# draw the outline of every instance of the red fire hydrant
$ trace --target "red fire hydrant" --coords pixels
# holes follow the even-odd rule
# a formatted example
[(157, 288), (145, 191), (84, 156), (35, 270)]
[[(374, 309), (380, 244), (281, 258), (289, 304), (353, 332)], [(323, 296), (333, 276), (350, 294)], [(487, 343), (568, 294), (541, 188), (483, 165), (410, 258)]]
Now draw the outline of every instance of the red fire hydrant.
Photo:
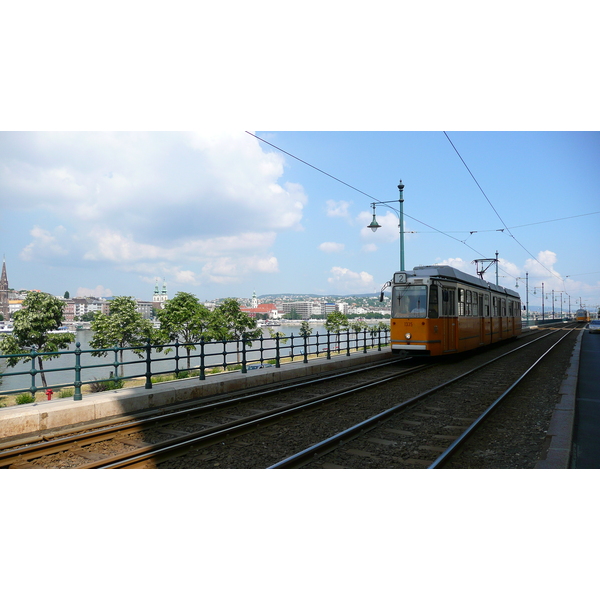
[(47, 400), (50, 401), (51, 399), (53, 394), (53, 390), (51, 389), (47, 389), (45, 393), (46, 393), (47, 397)]

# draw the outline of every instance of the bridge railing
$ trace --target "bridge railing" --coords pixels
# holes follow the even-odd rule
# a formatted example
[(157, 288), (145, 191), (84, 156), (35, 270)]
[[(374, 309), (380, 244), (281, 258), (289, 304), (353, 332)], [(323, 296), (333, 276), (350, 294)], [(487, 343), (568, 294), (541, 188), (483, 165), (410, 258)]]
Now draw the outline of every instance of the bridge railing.
[[(282, 361), (300, 359), (306, 364), (310, 358), (324, 357), (331, 359), (332, 355), (360, 351), (366, 353), (368, 349), (377, 347), (378, 351), (389, 343), (389, 329), (365, 329), (359, 332), (343, 331), (338, 334), (330, 332), (305, 336), (292, 334), (284, 337), (263, 337), (248, 339), (199, 342), (190, 345), (177, 341), (171, 344), (152, 345), (149, 340), (144, 345), (98, 349), (81, 349), (81, 342), (76, 342), (74, 350), (40, 353), (34, 351), (24, 354), (0, 355), (0, 366), (8, 359), (19, 358), (20, 364), (0, 374), (4, 388), (11, 377), (22, 376), (30, 377), (30, 386), (0, 391), (0, 396), (28, 393), (33, 397), (39, 390), (73, 388), (73, 401), (81, 400), (83, 386), (94, 386), (97, 390), (121, 388), (124, 380), (144, 378), (145, 389), (153, 389), (153, 378), (170, 375), (181, 378), (193, 370), (200, 380), (205, 380), (207, 374), (218, 371), (239, 371), (244, 374), (253, 369), (271, 367), (280, 368)], [(38, 376), (65, 372), (73, 373), (61, 383), (37, 386)], [(38, 359), (63, 357), (61, 367), (37, 369)], [(91, 369), (109, 369), (109, 376), (101, 378), (87, 376)], [(15, 370), (19, 365), (31, 367), (23, 370)], [(108, 354), (108, 358), (96, 356), (100, 352)], [(165, 365), (165, 361), (171, 361), (170, 365)]]

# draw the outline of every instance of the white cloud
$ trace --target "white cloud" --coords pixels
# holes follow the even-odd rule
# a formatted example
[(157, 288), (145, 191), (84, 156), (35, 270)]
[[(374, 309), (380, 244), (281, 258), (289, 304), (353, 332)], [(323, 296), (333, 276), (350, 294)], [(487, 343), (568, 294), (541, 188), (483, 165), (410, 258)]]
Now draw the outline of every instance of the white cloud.
[(382, 215), (376, 214), (376, 221), (380, 226), (374, 234), (368, 227), (372, 221), (373, 214), (363, 210), (355, 220), (361, 226), (360, 233), (362, 238), (368, 239), (372, 242), (372, 238), (377, 238), (377, 243), (396, 242), (399, 240), (399, 219), (397, 215), (393, 214), (389, 211)]
[(449, 258), (447, 259), (436, 259), (435, 264), (443, 265), (447, 265), (467, 273), (473, 274), (475, 272), (474, 265), (472, 265), (470, 261), (466, 261), (460, 258)]
[(362, 249), (363, 251), (368, 253), (377, 251), (378, 248), (376, 244), (373, 243), (363, 244)]
[(54, 229), (54, 234), (35, 225), (29, 234), (35, 239), (23, 249), (20, 254), (20, 258), (25, 261), (40, 260), (46, 261), (54, 257), (61, 257), (69, 253), (59, 242), (58, 238), (64, 237), (66, 231), (64, 227), (60, 226)]
[(101, 285), (97, 285), (94, 289), (82, 287), (77, 288), (76, 297), (97, 297), (95, 298), (110, 297), (114, 295), (111, 290)]
[(307, 198), (301, 185), (283, 180), (284, 157), (279, 153), (263, 150), (256, 139), (243, 132), (214, 134), (188, 133), (7, 133), (0, 136), (0, 204), (13, 211), (34, 210), (49, 222), (60, 220), (63, 228), (49, 231), (36, 227), (30, 232), (34, 239), (20, 254), (24, 260), (55, 260), (69, 253), (70, 259), (109, 263), (115, 268), (137, 274), (142, 278), (169, 275), (174, 281), (199, 285), (208, 278), (243, 278), (246, 274), (279, 272), (278, 258), (272, 253), (277, 233), (287, 230), (302, 230), (302, 218)]
[(339, 253), (343, 251), (345, 247), (345, 245), (341, 243), (331, 242), (325, 242), (319, 245), (320, 250), (326, 253)]
[(328, 278), (328, 282), (337, 293), (364, 293), (374, 291), (375, 287), (373, 276), (363, 271), (359, 273), (351, 271), (350, 269), (339, 267), (333, 267), (330, 272), (332, 276)]
[(531, 276), (543, 278), (551, 277), (551, 274), (559, 275), (553, 266), (557, 261), (557, 256), (555, 252), (548, 250), (540, 251), (537, 256), (537, 261), (530, 258), (526, 260), (524, 272), (528, 272)]
[(327, 216), (337, 218), (342, 218), (349, 219), (350, 217), (348, 210), (350, 205), (350, 203), (346, 201), (327, 200), (326, 203), (327, 208), (326, 211)]

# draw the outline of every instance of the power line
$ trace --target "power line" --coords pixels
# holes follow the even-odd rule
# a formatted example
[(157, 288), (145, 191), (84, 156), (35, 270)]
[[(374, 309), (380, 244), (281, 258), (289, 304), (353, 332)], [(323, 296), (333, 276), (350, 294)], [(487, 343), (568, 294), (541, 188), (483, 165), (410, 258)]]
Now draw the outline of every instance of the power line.
[(339, 179), (328, 173), (301, 159), (265, 140), (248, 131), (245, 132), (248, 134), (280, 151), (285, 154), (314, 169), (348, 187), (376, 201), (380, 201), (379, 200)]
[(455, 146), (450, 139), (447, 133), (444, 131), (446, 137), (463, 163), (465, 167), (490, 205), (504, 226), (504, 227), (508, 233), (521, 247), (526, 252), (541, 266), (545, 269), (554, 277), (558, 279), (565, 285), (564, 279), (554, 273), (544, 265), (526, 248), (520, 243), (512, 233), (493, 205), (462, 157)]
[[(594, 212), (554, 219), (532, 223), (514, 226), (511, 226), (511, 229), (524, 227), (548, 223), (558, 221), (577, 218), (596, 214), (600, 214), (600, 211)], [(503, 232), (503, 229), (490, 229), (488, 230), (475, 230), (471, 231), (465, 230), (457, 230), (446, 232), (447, 233), (468, 233), (472, 234), (475, 233), (498, 232)], [(420, 232), (414, 231), (413, 233), (431, 233), (429, 232)]]
[[(271, 143), (248, 131), (246, 133), (268, 145), (314, 169), (327, 176), (352, 189), (363, 195), (368, 197), (377, 202), (383, 202), (378, 199), (349, 184), (334, 176), (311, 164), (290, 153)], [(404, 215), (423, 225), (456, 241), (463, 244), (477, 254), (483, 257), (486, 256), (466, 243), (466, 240), (461, 240), (426, 223), (404, 212)], [(500, 267), (499, 267), (508, 277), (513, 277)]]

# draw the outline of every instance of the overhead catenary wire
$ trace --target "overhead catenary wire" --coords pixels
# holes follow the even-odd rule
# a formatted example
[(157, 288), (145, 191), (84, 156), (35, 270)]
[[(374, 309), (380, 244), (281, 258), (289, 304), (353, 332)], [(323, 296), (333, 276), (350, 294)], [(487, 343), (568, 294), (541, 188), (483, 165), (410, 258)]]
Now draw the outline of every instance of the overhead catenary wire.
[[(361, 194), (377, 202), (383, 202), (336, 177), (279, 147), (248, 131), (245, 132), (258, 140), (272, 147), (319, 172), (352, 189)], [(423, 225), (456, 241), (463, 244), (471, 250), (482, 257), (486, 255), (466, 243), (466, 240), (461, 240), (426, 223), (404, 212), (404, 215)], [(498, 268), (508, 276), (513, 277), (507, 272), (500, 267)]]
[[(543, 221), (519, 225), (511, 226), (511, 229), (531, 226), (564, 220), (578, 218), (592, 215), (596, 214), (600, 214), (600, 211), (594, 211), (596, 212), (587, 213)], [(477, 233), (504, 232), (504, 229), (487, 229), (485, 230), (479, 229), (471, 231), (463, 230), (456, 230), (445, 232), (446, 233), (468, 233), (472, 234)], [(409, 233), (432, 233), (430, 232), (426, 232), (412, 231)]]
[(444, 133), (449, 142), (452, 146), (467, 170), (486, 199), (502, 223), (509, 236), (513, 238), (515, 242), (541, 266), (551, 274), (562, 282), (565, 292), (566, 292), (565, 280), (555, 273), (554, 273), (534, 256), (512, 233), (486, 194), (468, 166), (462, 157), (446, 132), (444, 130)]
[[(323, 170), (279, 147), (249, 131), (246, 131), (247, 134), (298, 161), (332, 179), (368, 198), (377, 202), (384, 202), (370, 195)], [(534, 256), (510, 233), (509, 229), (477, 181), (469, 168), (455, 148), (456, 152), (486, 198), (509, 233), (512, 238), (537, 262), (552, 275), (564, 282), (559, 276), (553, 273)], [(459, 239), (439, 229), (404, 212), (405, 216), (430, 229), (466, 246), (468, 248), (483, 258), (486, 255), (465, 242), (467, 241)], [(513, 277), (506, 271), (500, 267), (499, 268), (502, 272), (509, 277)], [(453, 147), (455, 146), (444, 131)], [(473, 231), (468, 233), (477, 233)]]

